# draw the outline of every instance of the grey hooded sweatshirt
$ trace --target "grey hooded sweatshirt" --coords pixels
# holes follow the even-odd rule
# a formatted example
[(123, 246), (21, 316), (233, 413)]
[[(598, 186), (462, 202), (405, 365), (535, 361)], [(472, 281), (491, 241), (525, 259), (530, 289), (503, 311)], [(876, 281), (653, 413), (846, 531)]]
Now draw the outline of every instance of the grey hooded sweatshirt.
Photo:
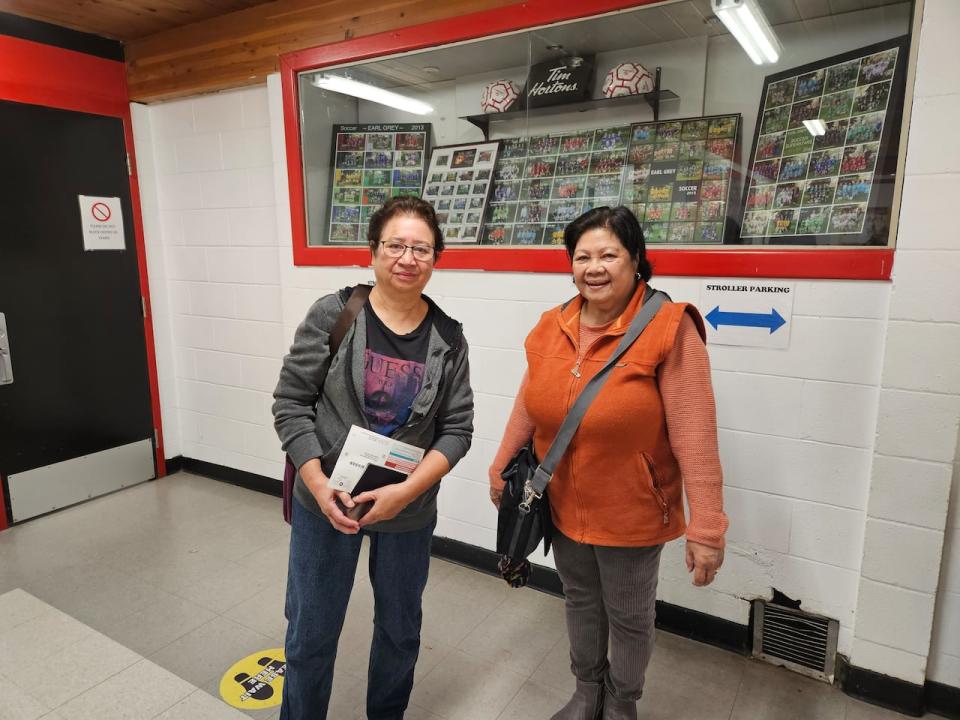
[[(353, 288), (346, 288), (316, 301), (297, 330), (293, 344), (284, 360), (274, 397), (274, 424), (284, 450), (298, 468), (312, 458), (320, 458), (324, 473), (330, 476), (352, 424), (369, 430), (364, 411), (364, 352), (366, 348), (366, 321), (364, 312), (360, 312), (345, 336), (335, 357), (330, 357), (329, 336)], [(392, 433), (391, 437), (422, 448), (442, 452), (452, 469), (470, 448), (473, 428), (473, 396), (469, 381), (468, 348), (460, 326), (424, 295), (433, 310), (424, 381), (416, 397), (407, 423)], [(439, 483), (415, 499), (393, 519), (370, 525), (369, 529), (377, 531), (402, 532), (421, 529), (434, 522)], [(314, 514), (321, 515), (320, 508), (298, 474), (294, 490), (294, 499)]]

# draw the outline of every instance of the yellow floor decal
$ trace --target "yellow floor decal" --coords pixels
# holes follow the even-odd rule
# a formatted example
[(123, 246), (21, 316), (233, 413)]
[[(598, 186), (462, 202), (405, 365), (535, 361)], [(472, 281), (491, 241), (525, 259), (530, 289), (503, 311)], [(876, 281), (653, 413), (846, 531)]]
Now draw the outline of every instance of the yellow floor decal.
[(224, 701), (235, 708), (246, 709), (262, 709), (280, 705), (286, 664), (283, 647), (256, 652), (235, 663), (223, 676), (220, 683), (220, 694)]

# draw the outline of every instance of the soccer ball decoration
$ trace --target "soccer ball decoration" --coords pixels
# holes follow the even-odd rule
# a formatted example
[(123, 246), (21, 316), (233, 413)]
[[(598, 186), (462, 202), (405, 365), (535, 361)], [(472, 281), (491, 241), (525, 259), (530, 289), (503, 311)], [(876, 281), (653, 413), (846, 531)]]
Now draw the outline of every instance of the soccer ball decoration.
[(481, 102), (481, 107), (484, 113), (497, 113), (506, 111), (514, 102), (519, 96), (519, 89), (515, 83), (509, 80), (497, 80), (486, 85), (483, 91)]
[(618, 64), (609, 70), (605, 78), (602, 88), (603, 95), (608, 98), (640, 94), (653, 91), (654, 87), (654, 80), (649, 71), (640, 64), (627, 62)]

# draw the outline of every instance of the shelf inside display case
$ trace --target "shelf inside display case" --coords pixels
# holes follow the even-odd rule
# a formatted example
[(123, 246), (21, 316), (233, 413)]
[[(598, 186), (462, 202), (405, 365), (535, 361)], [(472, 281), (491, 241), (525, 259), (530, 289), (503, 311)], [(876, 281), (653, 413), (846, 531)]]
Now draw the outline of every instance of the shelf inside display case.
[(501, 122), (525, 116), (530, 117), (537, 117), (574, 112), (584, 112), (597, 109), (622, 107), (642, 103), (648, 104), (653, 111), (653, 122), (659, 121), (660, 104), (666, 101), (678, 100), (679, 96), (675, 92), (660, 88), (661, 68), (656, 67), (654, 88), (651, 92), (634, 95), (584, 100), (579, 102), (513, 110), (497, 113), (483, 113), (460, 118), (473, 124), (483, 132), (485, 139), (489, 139), (489, 127), (492, 122)]

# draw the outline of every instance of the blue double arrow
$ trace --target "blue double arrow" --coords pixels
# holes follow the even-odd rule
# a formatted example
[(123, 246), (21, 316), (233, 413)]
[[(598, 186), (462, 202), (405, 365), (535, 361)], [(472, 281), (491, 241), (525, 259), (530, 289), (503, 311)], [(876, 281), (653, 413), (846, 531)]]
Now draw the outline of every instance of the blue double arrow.
[(769, 328), (770, 335), (784, 325), (786, 321), (773, 307), (770, 313), (757, 313), (729, 312), (721, 311), (718, 305), (704, 317), (717, 331), (720, 325)]

